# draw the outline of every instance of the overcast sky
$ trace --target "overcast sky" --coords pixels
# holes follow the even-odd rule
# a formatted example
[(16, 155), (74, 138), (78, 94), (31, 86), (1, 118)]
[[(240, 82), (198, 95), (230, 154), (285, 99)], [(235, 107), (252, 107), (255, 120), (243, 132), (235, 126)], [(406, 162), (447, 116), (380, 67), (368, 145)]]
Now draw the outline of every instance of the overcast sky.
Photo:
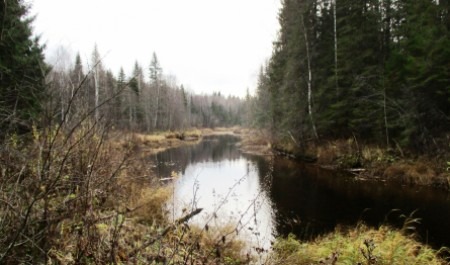
[(176, 75), (178, 83), (198, 93), (219, 91), (226, 95), (244, 96), (247, 88), (251, 91), (255, 89), (259, 68), (270, 57), (272, 50), (272, 43), (275, 39), (279, 28), (277, 18), (281, 0), (129, 0), (125, 1), (113, 0), (27, 0), (32, 5), (31, 14), (37, 16), (34, 23), (35, 33), (40, 34), (42, 42), (47, 44), (46, 54), (48, 59), (54, 58), (55, 51), (61, 45), (74, 56), (79, 51), (84, 62), (89, 61), (95, 43), (104, 59), (104, 64), (116, 74), (122, 65), (129, 76), (136, 60), (141, 64), (147, 74), (153, 51), (157, 55), (165, 74)]

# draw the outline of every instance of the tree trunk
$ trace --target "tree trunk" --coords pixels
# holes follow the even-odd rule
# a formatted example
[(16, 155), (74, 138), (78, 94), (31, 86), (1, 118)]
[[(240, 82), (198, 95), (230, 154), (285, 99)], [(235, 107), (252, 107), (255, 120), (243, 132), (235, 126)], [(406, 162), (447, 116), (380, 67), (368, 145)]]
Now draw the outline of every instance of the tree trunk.
[(385, 126), (386, 142), (388, 149), (390, 145), (389, 131), (388, 126), (387, 112), (386, 105), (386, 87), (384, 83), (384, 76), (382, 77), (383, 79), (383, 102), (384, 120)]
[(315, 139), (318, 140), (318, 136), (313, 116), (312, 105), (312, 79), (311, 60), (310, 56), (309, 47), (308, 36), (306, 27), (305, 27), (303, 15), (301, 17), (304, 35), (305, 41), (307, 59), (308, 73), (308, 83), (307, 81), (308, 87), (308, 113), (310, 118), (313, 131)]
[(158, 81), (156, 81), (156, 88), (157, 92), (156, 99), (155, 114), (154, 123), (154, 127), (155, 131), (157, 129), (158, 121), (159, 106), (159, 102), (160, 92)]
[(337, 25), (336, 6), (336, 0), (333, 0), (333, 14), (334, 32), (334, 54), (335, 72), (335, 82), (336, 92), (337, 98), (339, 95), (338, 74), (338, 60), (337, 53), (338, 49), (337, 44)]
[(94, 105), (95, 111), (95, 120), (98, 121), (99, 119), (99, 109), (98, 111), (99, 94), (98, 71), (99, 70), (95, 69), (93, 77), (94, 77), (94, 81), (95, 97), (95, 101)]

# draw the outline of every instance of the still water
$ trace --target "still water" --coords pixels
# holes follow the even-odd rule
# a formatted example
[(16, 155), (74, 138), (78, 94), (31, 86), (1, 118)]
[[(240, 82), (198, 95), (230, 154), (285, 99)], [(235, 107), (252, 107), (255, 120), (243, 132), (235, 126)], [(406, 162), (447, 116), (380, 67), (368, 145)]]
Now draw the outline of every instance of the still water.
[(198, 145), (167, 150), (154, 156), (155, 169), (162, 179), (175, 175), (172, 201), (168, 207), (171, 217), (175, 219), (196, 208), (204, 208), (200, 215), (191, 220), (201, 227), (209, 227), (226, 225), (236, 232), (227, 235), (245, 240), (251, 247), (268, 249), (275, 237), (293, 233), (303, 240), (313, 239), (318, 235), (332, 231), (338, 226), (344, 227), (354, 226), (360, 222), (373, 226), (388, 224), (401, 227), (404, 222), (404, 217), (413, 214), (413, 218), (422, 218), (416, 226), (420, 240), (437, 248), (444, 245), (450, 247), (450, 193), (423, 187), (408, 187), (380, 182), (356, 180), (353, 176), (280, 158), (271, 158), (242, 154), (237, 147), (238, 139), (231, 135), (207, 137)]

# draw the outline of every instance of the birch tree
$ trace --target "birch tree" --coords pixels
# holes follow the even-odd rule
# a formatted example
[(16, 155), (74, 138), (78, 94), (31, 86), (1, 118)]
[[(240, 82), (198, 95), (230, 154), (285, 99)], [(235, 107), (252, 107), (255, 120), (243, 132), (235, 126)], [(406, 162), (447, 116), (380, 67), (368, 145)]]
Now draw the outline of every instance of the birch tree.
[(94, 114), (95, 120), (99, 121), (99, 110), (98, 105), (99, 107), (100, 87), (100, 78), (103, 71), (103, 65), (102, 67), (101, 57), (98, 50), (97, 44), (95, 44), (94, 49), (92, 53), (91, 62), (92, 71), (93, 75), (92, 76), (94, 83), (94, 103), (93, 107), (95, 110)]
[(305, 42), (306, 56), (307, 60), (308, 76), (307, 84), (308, 88), (308, 113), (310, 118), (314, 136), (318, 140), (318, 136), (316, 127), (313, 115), (312, 102), (312, 79), (311, 58), (309, 45), (307, 29), (305, 26), (304, 19), (303, 15), (301, 15), (301, 22), (303, 27), (303, 31)]

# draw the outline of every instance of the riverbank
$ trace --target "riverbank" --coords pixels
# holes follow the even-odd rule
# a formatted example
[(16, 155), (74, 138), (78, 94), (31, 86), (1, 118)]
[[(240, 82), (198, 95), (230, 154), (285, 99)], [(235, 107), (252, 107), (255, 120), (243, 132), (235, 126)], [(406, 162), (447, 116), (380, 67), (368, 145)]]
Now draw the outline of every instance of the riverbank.
[(356, 179), (362, 180), (389, 181), (405, 185), (431, 186), (439, 189), (450, 190), (450, 152), (444, 148), (441, 150), (432, 154), (417, 154), (409, 151), (403, 150), (398, 146), (396, 149), (388, 149), (374, 145), (359, 143), (353, 138), (344, 140), (323, 141), (318, 143), (309, 142), (303, 148), (299, 148), (299, 144), (290, 139), (272, 143), (268, 132), (245, 129), (241, 129), (240, 137), (242, 138), (242, 149), (254, 154), (265, 155), (272, 155), (285, 156), (290, 159), (298, 160), (303, 162), (312, 163), (324, 168), (345, 171), (349, 172), (354, 175)]
[(124, 148), (131, 148), (135, 152), (140, 152), (146, 154), (155, 154), (163, 151), (170, 148), (174, 148), (187, 145), (194, 145), (201, 141), (203, 134), (202, 130), (194, 129), (190, 130), (183, 131), (177, 132), (159, 132), (151, 134), (135, 133), (129, 133), (117, 132), (113, 133), (111, 139), (117, 143), (119, 147), (120, 146)]
[(387, 149), (375, 145), (359, 143), (354, 139), (330, 141), (309, 147), (307, 148), (317, 156), (317, 164), (324, 167), (347, 171), (353, 173), (357, 179), (366, 180), (370, 179), (375, 180), (396, 182), (405, 185), (431, 186), (439, 189), (450, 190), (450, 173), (448, 169), (448, 159), (450, 159), (450, 154), (446, 149), (428, 154), (418, 154), (411, 151), (402, 150), (398, 145), (396, 149)]
[[(149, 135), (144, 134), (113, 132), (105, 133), (99, 128), (81, 127), (69, 135), (55, 135), (53, 131), (33, 132), (32, 141), (13, 137), (2, 146), (0, 155), (2, 198), (0, 212), (2, 220), (9, 220), (2, 226), (1, 233), (6, 236), (2, 242), (8, 252), (0, 252), (3, 264), (14, 264), (18, 260), (28, 260), (59, 264), (133, 264), (137, 263), (210, 264), (253, 264), (257, 260), (244, 251), (244, 243), (227, 236), (236, 232), (227, 226), (220, 228), (190, 226), (189, 219), (200, 213), (202, 209), (186, 210), (178, 220), (168, 220), (165, 205), (172, 196), (173, 190), (170, 184), (163, 183), (156, 175), (149, 156), (165, 149), (198, 143), (205, 135), (232, 134), (242, 138), (241, 149), (250, 152), (270, 155), (271, 145), (265, 141), (266, 135), (241, 128), (209, 130), (197, 130), (181, 133), (168, 132)], [(285, 251), (283, 247), (273, 249), (255, 249), (267, 254), (266, 264), (288, 264), (289, 256), (280, 256), (280, 251)], [(335, 239), (332, 247), (322, 252), (325, 258), (334, 251), (341, 251), (341, 245)], [(330, 236), (348, 238), (348, 234), (338, 231)], [(178, 174), (174, 173), (163, 177), (176, 179)], [(363, 241), (353, 247), (357, 253)], [(318, 262), (312, 251), (310, 261)], [(53, 144), (51, 149), (44, 149), (47, 143)], [(415, 242), (422, 250), (427, 247)], [(318, 245), (329, 245), (325, 240)], [(308, 243), (296, 241), (302, 246)], [(44, 172), (41, 165), (47, 165)]]
[[(270, 265), (275, 264), (342, 264), (350, 260), (357, 265), (359, 261), (363, 264), (368, 262), (361, 250), (368, 251), (368, 245), (371, 241), (376, 247), (370, 250), (370, 255), (377, 258), (377, 262), (373, 264), (445, 264), (444, 260), (440, 259), (439, 255), (445, 251), (434, 250), (424, 244), (417, 242), (411, 233), (393, 228), (383, 226), (379, 228), (368, 228), (361, 225), (353, 229), (339, 230), (322, 236), (312, 241), (301, 241), (291, 237), (277, 239), (273, 248), (267, 249), (257, 249), (255, 254), (259, 251), (265, 254), (261, 256), (256, 255), (253, 261), (238, 258), (233, 262), (225, 262), (222, 264), (255, 264), (251, 262)], [(240, 150), (251, 150), (253, 154), (257, 154), (254, 150), (263, 150), (266, 152), (271, 152), (271, 148), (264, 140), (265, 135), (256, 133), (246, 129), (234, 128), (230, 129), (226, 128), (220, 128), (215, 130), (207, 129), (202, 131), (202, 137), (216, 135), (233, 135), (241, 138)], [(240, 249), (246, 249), (242, 244)], [(190, 228), (198, 231), (199, 228)], [(234, 251), (239, 251), (239, 246)]]

